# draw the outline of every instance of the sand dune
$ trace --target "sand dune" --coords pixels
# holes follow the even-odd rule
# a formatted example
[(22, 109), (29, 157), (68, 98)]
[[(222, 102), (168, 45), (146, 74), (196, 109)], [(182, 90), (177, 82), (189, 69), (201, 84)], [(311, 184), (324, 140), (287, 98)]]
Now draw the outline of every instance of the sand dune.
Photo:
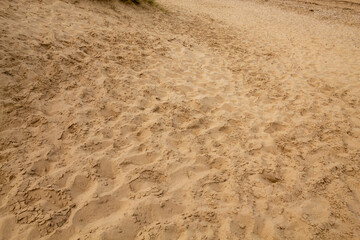
[[(322, 2), (326, 6), (316, 8), (317, 14), (302, 11), (303, 2), (291, 1), (292, 7), (271, 2), (202, 0), (164, 0), (158, 1), (169, 13), (152, 7), (136, 7), (113, 1), (62, 1), (2, 0), (0, 4), (0, 101), (1, 105), (0, 132), (0, 239), (299, 239), (360, 239), (360, 233), (360, 106), (360, 31), (356, 21), (358, 6), (346, 3)], [(338, 19), (332, 13), (350, 17)]]

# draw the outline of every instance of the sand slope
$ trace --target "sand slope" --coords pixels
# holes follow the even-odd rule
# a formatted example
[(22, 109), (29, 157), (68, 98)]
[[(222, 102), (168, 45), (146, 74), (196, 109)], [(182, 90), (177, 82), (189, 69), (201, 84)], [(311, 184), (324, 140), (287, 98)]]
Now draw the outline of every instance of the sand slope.
[(360, 30), (356, 24), (347, 24), (332, 18), (325, 20), (272, 5), (232, 0), (160, 1), (171, 13), (166, 14), (158, 10), (124, 6), (117, 2), (4, 0), (0, 2), (0, 101), (1, 105), (0, 146), (0, 239), (273, 239), (360, 239), (360, 164)]

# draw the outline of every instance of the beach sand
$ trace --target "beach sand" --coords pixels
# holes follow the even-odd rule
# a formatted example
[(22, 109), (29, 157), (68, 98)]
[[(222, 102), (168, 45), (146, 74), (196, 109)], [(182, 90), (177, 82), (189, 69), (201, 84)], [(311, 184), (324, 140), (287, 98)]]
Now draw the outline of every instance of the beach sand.
[(360, 239), (360, 48), (359, 1), (317, 1), (158, 0), (166, 12), (155, 7), (124, 5), (117, 1), (1, 0), (0, 8), (0, 239), (145, 239)]

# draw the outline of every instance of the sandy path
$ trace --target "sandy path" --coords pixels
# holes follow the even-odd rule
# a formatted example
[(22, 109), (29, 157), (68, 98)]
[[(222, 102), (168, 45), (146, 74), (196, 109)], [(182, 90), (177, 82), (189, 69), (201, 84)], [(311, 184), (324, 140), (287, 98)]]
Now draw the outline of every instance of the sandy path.
[[(359, 211), (358, 194), (358, 175), (343, 178), (337, 171), (347, 173), (347, 169), (358, 169), (359, 151), (359, 117), (360, 75), (360, 33), (358, 28), (343, 25), (336, 22), (320, 21), (314, 18), (250, 2), (236, 1), (170, 1), (172, 5), (177, 5), (183, 10), (201, 16), (208, 16), (227, 25), (234, 27), (232, 33), (237, 32), (240, 36), (235, 40), (229, 37), (215, 38), (215, 49), (230, 60), (232, 71), (242, 73), (240, 91), (232, 95), (224, 92), (225, 96), (233, 96), (233, 106), (239, 106), (237, 113), (242, 112), (243, 119), (241, 123), (244, 132), (248, 133), (244, 140), (246, 158), (250, 163), (245, 164), (243, 176), (249, 185), (241, 184), (248, 203), (251, 198), (251, 212), (256, 216), (246, 236), (250, 238), (286, 238), (305, 239), (313, 237), (324, 238), (357, 238), (360, 229), (351, 223), (359, 222), (357, 216)], [(263, 182), (255, 176), (245, 176), (248, 170), (264, 174), (270, 172), (274, 182), (278, 173), (284, 188), (278, 188)], [(350, 195), (346, 196), (346, 189), (350, 189)], [(246, 101), (239, 96), (247, 96)], [(352, 206), (348, 208), (340, 207), (345, 205)]]
[(1, 2), (1, 34), (0, 41), (1, 65), (0, 204), (0, 239), (179, 239), (358, 239), (360, 235), (360, 178), (359, 173), (360, 147), (360, 31), (358, 27), (331, 20), (323, 21), (313, 17), (254, 2), (205, 0), (161, 1), (173, 13), (166, 15), (159, 11), (136, 9), (114, 2), (106, 3), (59, 1), (45, 2), (17, 0)]

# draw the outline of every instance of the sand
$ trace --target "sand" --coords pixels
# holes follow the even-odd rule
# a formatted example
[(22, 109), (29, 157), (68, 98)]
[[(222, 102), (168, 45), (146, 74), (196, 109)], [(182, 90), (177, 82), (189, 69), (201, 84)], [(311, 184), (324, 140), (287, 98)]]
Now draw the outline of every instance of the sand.
[(126, 6), (116, 1), (2, 0), (0, 6), (0, 239), (276, 239), (360, 239), (360, 31), (358, 19), (359, 1), (315, 1), (163, 0), (158, 1), (168, 12), (149, 7)]

